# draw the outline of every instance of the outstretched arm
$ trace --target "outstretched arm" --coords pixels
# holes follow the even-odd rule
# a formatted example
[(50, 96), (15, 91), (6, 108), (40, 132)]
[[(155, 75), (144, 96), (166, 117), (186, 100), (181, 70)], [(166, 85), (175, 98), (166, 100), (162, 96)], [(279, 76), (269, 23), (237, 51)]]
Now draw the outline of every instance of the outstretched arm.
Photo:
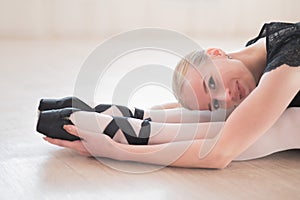
[[(65, 147), (70, 148), (85, 156), (100, 156), (112, 158), (119, 160), (131, 160), (148, 163), (186, 167), (192, 167), (194, 162), (196, 168), (195, 158), (187, 153), (183, 154), (184, 151), (193, 146), (187, 146), (193, 142), (191, 141), (184, 141), (181, 143), (171, 142), (175, 144), (168, 143), (160, 145), (136, 146), (138, 145), (121, 145), (102, 134), (81, 130), (79, 134), (76, 126), (69, 125), (64, 127), (69, 133), (86, 137), (85, 143), (82, 141), (76, 141), (72, 142), (68, 141), (49, 138), (45, 138), (50, 143)], [(262, 157), (278, 151), (296, 148), (300, 148), (300, 136), (299, 132), (300, 126), (297, 122), (300, 116), (300, 108), (290, 108), (285, 111), (271, 128), (260, 138), (246, 150), (233, 160), (247, 160)], [(212, 139), (204, 140), (206, 139), (199, 139), (198, 142), (200, 141), (208, 147), (214, 143)], [(176, 158), (180, 157), (179, 155), (186, 157), (185, 162), (181, 161), (175, 162)], [(170, 149), (174, 148), (172, 153), (165, 148), (167, 145)], [(218, 168), (216, 161), (214, 166), (209, 166)], [(138, 153), (143, 152), (140, 156)], [(163, 153), (159, 151), (163, 149)], [(200, 153), (197, 157), (200, 158)]]
[(113, 140), (106, 135), (102, 134), (95, 135), (95, 132), (85, 131), (87, 130), (81, 130), (71, 125), (69, 125), (64, 128), (69, 132), (77, 136), (84, 138), (83, 140), (70, 142), (70, 141), (55, 139), (46, 137), (45, 140), (56, 145), (73, 149), (80, 153), (81, 155), (97, 157), (106, 157), (123, 161), (133, 161), (153, 164), (169, 166), (200, 168), (222, 168), (222, 161), (216, 156), (212, 161), (211, 158), (200, 158), (199, 149), (207, 143), (209, 147), (214, 142), (213, 139), (184, 141), (153, 145), (130, 145), (118, 143)]

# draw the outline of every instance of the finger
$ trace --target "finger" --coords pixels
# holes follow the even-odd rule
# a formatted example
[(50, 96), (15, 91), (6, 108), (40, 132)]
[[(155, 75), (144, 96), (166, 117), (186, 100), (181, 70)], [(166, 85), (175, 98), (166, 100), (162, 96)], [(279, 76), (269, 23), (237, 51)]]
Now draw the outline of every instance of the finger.
[(85, 151), (78, 151), (79, 154), (83, 156), (90, 157), (91, 157), (91, 154), (89, 152)]
[(79, 134), (77, 128), (73, 125), (64, 125), (63, 128), (69, 133), (75, 136), (79, 137)]
[(58, 139), (56, 139), (48, 137), (44, 137), (43, 139), (48, 142), (52, 144), (57, 145), (63, 147), (70, 148), (76, 150), (80, 150), (80, 152), (83, 148), (83, 146), (79, 144), (82, 142), (78, 141), (72, 141), (72, 142), (70, 141)]
[(92, 156), (84, 147), (81, 143), (82, 142), (78, 141), (73, 142), (57, 139), (52, 138), (48, 137), (44, 137), (43, 139), (52, 144), (57, 145), (63, 147), (69, 148), (76, 151), (78, 153), (83, 156), (90, 157)]

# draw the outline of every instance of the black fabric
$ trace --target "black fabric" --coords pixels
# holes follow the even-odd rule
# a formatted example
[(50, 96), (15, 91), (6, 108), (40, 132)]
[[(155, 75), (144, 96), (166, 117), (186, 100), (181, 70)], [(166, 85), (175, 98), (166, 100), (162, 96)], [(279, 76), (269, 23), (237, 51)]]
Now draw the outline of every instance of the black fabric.
[(111, 105), (109, 104), (100, 104), (98, 105), (94, 108), (95, 112), (100, 113), (104, 112), (105, 111), (111, 107)]
[[(63, 125), (74, 125), (69, 118), (71, 114), (81, 110), (74, 108), (64, 108), (62, 109), (47, 110), (40, 112), (36, 129), (38, 132), (43, 134), (49, 137), (54, 138), (72, 141), (76, 140), (80, 140), (80, 138), (71, 134), (64, 130)], [(150, 134), (151, 129), (150, 124), (151, 119), (150, 118), (143, 120), (138, 135), (134, 130), (130, 123), (128, 122), (129, 117), (113, 117), (112, 121), (110, 122), (102, 133), (107, 135), (113, 139), (119, 129), (121, 130), (127, 140), (128, 144), (137, 145), (147, 145), (149, 140)], [(101, 107), (104, 108), (105, 106)]]
[[(76, 140), (80, 140), (80, 138), (70, 134), (63, 129), (63, 125), (74, 125), (68, 118), (74, 112), (81, 111), (81, 110), (85, 111), (101, 113), (109, 109), (114, 106), (122, 113), (123, 117), (114, 117), (113, 115), (113, 120), (109, 123), (103, 132), (105, 134), (112, 138), (113, 138), (119, 129), (123, 132), (124, 135), (127, 140), (128, 144), (143, 145), (148, 144), (150, 133), (150, 124), (151, 118), (143, 119), (144, 115), (144, 111), (140, 109), (135, 108), (134, 116), (130, 109), (125, 106), (116, 105), (112, 104), (102, 104), (98, 105), (94, 108), (92, 108), (76, 97), (67, 97), (60, 99), (41, 99), (38, 109), (41, 111), (39, 117), (36, 129), (39, 132), (49, 137), (54, 138), (67, 140), (72, 141)], [(128, 120), (131, 117), (143, 120), (139, 134), (137, 135)]]
[(143, 110), (136, 108), (135, 109), (134, 114), (134, 118), (141, 119), (145, 118), (144, 117), (144, 110)]
[[(292, 67), (300, 67), (300, 22), (296, 23), (292, 23), (272, 22), (273, 23), (268, 23), (263, 26), (258, 36), (247, 43), (246, 46), (253, 44), (263, 37), (266, 37), (267, 62), (267, 64), (264, 73), (269, 72), (284, 64), (286, 64)], [(300, 91), (297, 94), (291, 102), (288, 107), (300, 107)]]
[(72, 97), (67, 97), (59, 99), (41, 99), (39, 104), (38, 109), (40, 111), (52, 110), (56, 109), (60, 109), (70, 107), (75, 108), (86, 111), (93, 111), (93, 109), (88, 105), (79, 99), (79, 98), (71, 96)]
[(40, 112), (36, 129), (38, 132), (43, 134), (49, 137), (54, 138), (72, 141), (76, 140), (80, 140), (80, 138), (69, 133), (63, 129), (64, 124), (65, 125), (73, 125), (73, 123), (68, 119), (71, 114), (81, 110), (74, 108), (63, 108), (65, 109), (49, 110), (48, 110)]
[(103, 133), (107, 135), (111, 138), (113, 138), (118, 130), (119, 128), (114, 119), (107, 125), (107, 126), (103, 132)]
[(141, 145), (146, 144), (148, 144), (149, 139), (151, 130), (150, 121), (146, 120), (144, 120), (141, 125), (141, 128), (139, 132), (139, 136), (138, 137), (142, 139), (140, 139)]
[(140, 109), (135, 108), (134, 114), (132, 113), (130, 109), (125, 106), (110, 104), (100, 104), (96, 106), (94, 110), (95, 110), (95, 112), (101, 113), (105, 111), (113, 106), (115, 106), (117, 107), (124, 117), (131, 117), (139, 119), (143, 119), (144, 115), (144, 111)]
[(115, 105), (120, 111), (124, 117), (133, 117), (133, 115), (130, 109), (124, 106), (119, 105)]
[(68, 107), (72, 108), (76, 108), (82, 110), (82, 111), (95, 112), (101, 113), (107, 110), (113, 106), (117, 107), (124, 117), (131, 117), (139, 119), (143, 119), (144, 115), (144, 110), (135, 108), (134, 115), (128, 107), (119, 105), (111, 104), (100, 104), (98, 105), (94, 108), (92, 108), (84, 102), (78, 98), (73, 96), (69, 96), (71, 97), (66, 97), (59, 99), (41, 99), (38, 108), (39, 111), (43, 111), (50, 110), (68, 108)]
[(128, 120), (128, 118), (122, 117), (113, 117), (113, 119), (108, 125), (103, 132), (103, 133), (107, 135), (111, 138), (113, 139), (113, 138), (118, 130), (120, 129), (124, 135), (128, 143), (128, 144), (135, 145), (147, 145), (149, 140), (151, 128), (150, 126), (150, 122), (147, 120), (143, 120), (140, 131), (139, 130), (138, 136), (135, 132)]

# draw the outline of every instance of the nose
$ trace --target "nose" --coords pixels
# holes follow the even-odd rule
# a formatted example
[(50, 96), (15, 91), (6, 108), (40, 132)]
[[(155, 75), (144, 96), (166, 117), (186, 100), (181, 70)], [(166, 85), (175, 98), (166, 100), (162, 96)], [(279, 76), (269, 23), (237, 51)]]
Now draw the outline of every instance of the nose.
[(226, 103), (225, 107), (226, 105), (226, 108), (231, 107), (233, 104), (234, 97), (232, 92), (231, 92), (229, 88), (226, 88), (225, 93), (225, 97), (224, 102)]
[(234, 106), (234, 102), (235, 98), (233, 92), (231, 92), (229, 88), (226, 88), (225, 90), (225, 94), (220, 97), (220, 99), (223, 103), (223, 106), (221, 107), (226, 108), (230, 108)]

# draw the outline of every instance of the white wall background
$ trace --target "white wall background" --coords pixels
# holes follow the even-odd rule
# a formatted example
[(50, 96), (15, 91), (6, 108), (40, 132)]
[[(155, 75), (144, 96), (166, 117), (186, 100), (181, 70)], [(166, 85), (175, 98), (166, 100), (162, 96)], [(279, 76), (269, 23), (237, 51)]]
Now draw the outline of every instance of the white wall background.
[(124, 31), (140, 27), (147, 27), (151, 26), (173, 29), (194, 37), (221, 36), (225, 37), (239, 35), (247, 35), (251, 36), (256, 35), (259, 29), (264, 22), (275, 21), (300, 21), (300, 0), (147, 0), (36, 0), (0, 0), (0, 38), (95, 38), (104, 37)]

